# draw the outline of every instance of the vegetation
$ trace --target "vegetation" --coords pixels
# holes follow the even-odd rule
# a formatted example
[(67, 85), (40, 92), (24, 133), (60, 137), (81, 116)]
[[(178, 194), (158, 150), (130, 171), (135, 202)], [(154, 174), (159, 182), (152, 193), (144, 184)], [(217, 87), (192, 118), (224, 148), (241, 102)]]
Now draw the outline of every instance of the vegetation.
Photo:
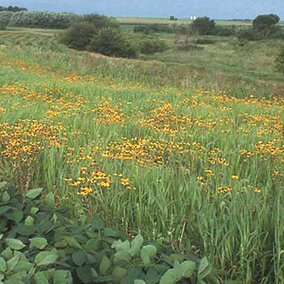
[(7, 27), (9, 23), (12, 16), (12, 12), (0, 12), (0, 30), (5, 30)]
[(37, 12), (19, 11), (21, 12), (17, 12), (13, 13), (9, 23), (10, 26), (23, 27), (27, 27), (50, 28), (54, 28), (63, 29), (67, 28), (74, 22), (77, 17), (77, 16), (73, 14), (63, 13), (55, 13), (41, 12)]
[(197, 258), (175, 253), (172, 249), (153, 243), (146, 244), (141, 235), (136, 236), (131, 242), (119, 231), (106, 227), (101, 218), (94, 213), (90, 219), (90, 223), (83, 225), (70, 221), (70, 211), (56, 206), (54, 194), (45, 192), (40, 188), (30, 190), (24, 195), (3, 181), (0, 185), (1, 238), (0, 271), (1, 282), (8, 283), (31, 282), (40, 283), (77, 283), (173, 283), (184, 278), (194, 282), (204, 280), (210, 283), (219, 282), (206, 258), (199, 260)]
[(146, 54), (153, 54), (158, 52), (162, 52), (168, 49), (168, 48), (167, 44), (163, 41), (155, 39), (146, 39), (140, 42), (140, 52)]
[(193, 21), (192, 25), (192, 29), (197, 32), (201, 35), (209, 35), (214, 33), (216, 25), (214, 20), (210, 20), (208, 17), (200, 17)]
[(27, 11), (27, 9), (22, 7), (14, 6), (10, 6), (6, 7), (0, 6), (0, 11), (16, 12), (23, 11)]
[[(150, 39), (164, 41), (170, 49), (152, 54), (143, 54), (143, 61), (112, 58), (71, 50), (57, 42), (57, 31), (10, 28), (0, 34), (0, 178), (16, 185), (25, 196), (18, 195), (16, 199), (26, 206), (26, 192), (31, 188), (44, 188), (42, 197), (29, 204), (45, 212), (46, 200), (55, 198), (55, 219), (52, 213), (41, 214), (62, 228), (84, 248), (90, 237), (87, 233), (99, 223), (98, 214), (104, 221), (105, 227), (125, 234), (129, 243), (123, 236), (115, 237), (113, 241), (121, 239), (128, 251), (132, 249), (132, 238), (143, 232), (145, 250), (155, 255), (150, 265), (165, 264), (168, 272), (157, 271), (156, 284), (167, 274), (173, 276), (173, 282), (188, 274), (181, 273), (184, 267), (194, 266), (183, 261), (195, 261), (195, 268), (192, 282), (196, 283), (200, 266), (199, 261), (206, 255), (210, 264), (219, 269), (219, 282), (232, 283), (284, 283), (283, 250), (284, 204), (283, 193), (283, 95), (284, 77), (275, 70), (274, 62), (283, 43), (279, 40), (271, 39), (254, 42), (242, 42), (232, 36), (162, 33), (153, 33)], [(95, 266), (87, 260), (84, 264), (89, 270), (84, 272), (72, 256), (79, 249), (67, 244), (66, 249), (57, 248), (66, 258), (57, 258), (55, 265), (36, 267), (35, 273), (55, 268), (63, 271), (65, 279), (89, 275), (93, 277), (102, 276), (100, 269), (102, 250), (97, 248)], [(109, 252), (105, 254), (112, 264), (105, 276), (114, 276), (114, 255), (118, 253), (131, 261), (123, 268), (140, 280), (147, 282), (150, 269), (139, 255), (132, 258), (120, 247), (121, 243), (103, 242), (104, 230), (94, 230), (94, 234)], [(28, 249), (31, 239), (43, 235), (20, 236), (7, 230), (10, 239), (18, 239), (26, 246), (21, 250), (33, 266), (40, 249)], [(54, 252), (55, 236), (60, 236), (61, 230), (56, 226), (45, 237), (48, 243), (44, 250)], [(164, 255), (173, 254), (164, 247), (169, 245), (185, 258), (177, 264), (165, 262)], [(126, 36), (134, 44), (141, 42), (142, 36), (125, 27), (120, 30), (107, 27)], [(38, 216), (31, 215), (30, 210), (25, 210), (21, 223), (38, 225)], [(15, 190), (3, 189), (1, 198), (2, 202), (12, 201)], [(186, 42), (199, 49), (177, 50), (180, 42)], [(134, 269), (138, 263), (140, 273), (138, 277)], [(7, 247), (5, 234), (0, 243)], [(53, 269), (48, 277), (56, 277)], [(14, 221), (9, 219), (13, 232)], [(76, 221), (66, 222), (65, 217)], [(72, 267), (61, 266), (66, 262)], [(207, 277), (215, 277), (215, 271)], [(207, 265), (206, 274), (212, 267)], [(89, 272), (92, 267), (97, 274)]]
[(276, 59), (276, 65), (277, 69), (280, 73), (284, 74), (284, 49), (283, 47), (279, 55)]

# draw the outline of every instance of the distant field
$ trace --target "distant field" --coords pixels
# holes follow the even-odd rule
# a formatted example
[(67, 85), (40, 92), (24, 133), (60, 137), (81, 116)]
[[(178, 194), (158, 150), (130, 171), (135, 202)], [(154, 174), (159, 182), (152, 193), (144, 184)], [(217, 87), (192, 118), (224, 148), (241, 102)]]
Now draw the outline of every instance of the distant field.
[[(120, 23), (125, 24), (188, 24), (192, 23), (192, 21), (188, 19), (179, 19), (175, 21), (170, 20), (166, 18), (142, 18), (136, 17), (138, 18), (132, 17), (118, 17), (117, 19)], [(217, 20), (216, 23), (220, 25), (235, 25), (240, 26), (247, 25), (251, 25), (251, 22), (233, 21), (221, 20)]]

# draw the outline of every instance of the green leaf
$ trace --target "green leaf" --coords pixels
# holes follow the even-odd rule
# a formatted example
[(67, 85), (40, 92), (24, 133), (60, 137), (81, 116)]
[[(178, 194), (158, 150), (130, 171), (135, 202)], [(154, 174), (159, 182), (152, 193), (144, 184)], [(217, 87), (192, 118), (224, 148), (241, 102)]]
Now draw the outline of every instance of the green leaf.
[(19, 261), (14, 269), (15, 272), (19, 272), (26, 271), (26, 272), (30, 271), (30, 268), (31, 270), (34, 266), (33, 264), (27, 261), (21, 261), (23, 260)]
[(26, 193), (26, 197), (32, 200), (36, 198), (42, 193), (43, 189), (44, 188), (39, 188), (30, 190)]
[(180, 278), (177, 272), (173, 269), (169, 269), (162, 277), (160, 281), (160, 284), (173, 284), (177, 283), (180, 279)]
[(66, 241), (69, 246), (74, 247), (72, 248), (82, 249), (81, 245), (79, 244), (75, 238), (71, 237), (64, 237), (65, 242)]
[(146, 284), (146, 282), (142, 280), (136, 280), (135, 279), (134, 284)]
[(47, 265), (55, 263), (58, 257), (58, 254), (54, 252), (50, 251), (45, 251), (37, 254), (35, 258), (35, 262), (37, 265), (38, 266), (47, 266)]
[(72, 255), (72, 259), (74, 263), (78, 266), (82, 266), (86, 261), (86, 257), (85, 253), (81, 250), (77, 250), (79, 251), (75, 251)]
[(112, 246), (110, 247), (113, 248), (118, 252), (119, 251), (125, 251), (129, 252), (130, 250), (130, 244), (128, 240), (127, 240), (123, 242), (120, 240), (113, 242)]
[(34, 225), (34, 218), (32, 216), (28, 216), (25, 220), (25, 225), (29, 227)]
[(5, 182), (0, 182), (0, 190), (1, 190), (7, 187), (8, 185), (8, 183), (4, 181)]
[(147, 245), (142, 248), (140, 253), (140, 257), (143, 262), (144, 265), (148, 265), (150, 264), (152, 259), (156, 256), (157, 250), (157, 248), (155, 246), (151, 245)]
[(54, 194), (51, 192), (47, 194), (44, 199), (45, 204), (51, 209), (54, 208), (55, 200)]
[(200, 262), (198, 270), (198, 277), (201, 279), (203, 279), (210, 274), (211, 270), (211, 266), (210, 266), (207, 258), (205, 257), (203, 257)]
[(6, 262), (3, 257), (0, 257), (0, 272), (5, 272), (7, 268), (7, 266)]
[(111, 262), (109, 258), (105, 255), (104, 255), (102, 259), (99, 267), (99, 271), (100, 275), (106, 275), (111, 266)]
[(1, 206), (0, 209), (0, 215), (4, 214), (5, 213), (13, 207), (7, 206)]
[(10, 272), (14, 270), (15, 266), (17, 265), (20, 260), (20, 258), (18, 255), (11, 258), (11, 259), (7, 261), (8, 272), (9, 270)]
[(4, 202), (8, 202), (10, 200), (10, 196), (6, 190), (2, 195), (2, 201)]
[(121, 267), (115, 267), (112, 273), (112, 277), (113, 276), (115, 280), (119, 280), (123, 278), (125, 276), (126, 276), (128, 271), (125, 269)]
[(7, 248), (3, 251), (1, 253), (2, 256), (7, 260), (11, 259), (13, 257), (13, 253), (10, 247)]
[(78, 267), (76, 270), (76, 272), (81, 281), (86, 284), (89, 283), (91, 283), (93, 280), (92, 271), (89, 267), (85, 266), (83, 267)]
[(57, 248), (64, 248), (68, 245), (66, 241), (67, 240), (60, 240), (58, 241), (53, 245)]
[(48, 244), (47, 240), (45, 238), (35, 237), (36, 238), (29, 239), (31, 246), (31, 248), (34, 247), (41, 250), (42, 249), (44, 249)]
[(56, 270), (54, 273), (53, 280), (53, 284), (72, 284), (73, 282), (72, 276), (70, 271), (62, 270)]
[(49, 284), (48, 278), (46, 276), (44, 272), (37, 272), (34, 276), (35, 283), (38, 284)]
[(84, 247), (86, 247), (84, 248), (90, 251), (95, 251), (98, 247), (99, 243), (97, 239), (90, 239), (86, 244)]
[(113, 261), (115, 265), (116, 264), (121, 261), (124, 261), (129, 262), (131, 260), (131, 256), (129, 252), (127, 251), (119, 251), (115, 253)]
[(8, 219), (13, 221), (17, 223), (18, 223), (23, 219), (24, 215), (22, 211), (18, 209), (14, 209), (11, 213), (7, 214), (6, 215)]
[(20, 250), (24, 248), (25, 246), (26, 248), (26, 245), (22, 243), (22, 241), (15, 239), (11, 238), (7, 238), (9, 239), (6, 239), (6, 243), (11, 249), (16, 250)]
[(104, 223), (100, 217), (95, 213), (93, 213), (92, 218), (92, 223), (97, 230), (100, 230), (104, 228), (104, 226), (105, 228)]
[(4, 283), (2, 281), (5, 277), (3, 273), (0, 273), (0, 284)]
[(143, 245), (144, 241), (143, 237), (140, 234), (138, 235), (132, 240), (131, 245), (130, 253), (132, 256), (136, 256), (139, 255), (141, 249)]
[(36, 214), (39, 210), (40, 209), (36, 207), (32, 207), (30, 213), (31, 215), (35, 216)]
[(184, 262), (180, 264), (177, 261), (174, 266), (174, 270), (180, 275), (180, 278), (190, 278), (194, 272), (195, 268), (196, 268), (196, 264), (192, 261), (184, 261)]

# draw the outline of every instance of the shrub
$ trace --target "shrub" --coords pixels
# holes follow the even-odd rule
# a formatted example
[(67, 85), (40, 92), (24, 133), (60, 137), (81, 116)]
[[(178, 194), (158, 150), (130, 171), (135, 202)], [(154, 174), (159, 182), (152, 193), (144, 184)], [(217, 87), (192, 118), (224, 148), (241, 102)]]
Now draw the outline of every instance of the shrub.
[(5, 30), (9, 23), (13, 13), (11, 12), (7, 12), (3, 11), (5, 12), (0, 12), (0, 30)]
[(63, 13), (36, 12), (32, 12), (22, 11), (21, 12), (17, 12), (13, 13), (10, 24), (13, 26), (29, 27), (50, 28), (57, 28), (62, 29), (70, 27), (77, 17), (77, 16), (73, 14)]
[(260, 15), (255, 18), (253, 22), (253, 28), (257, 31), (262, 34), (263, 38), (270, 38), (272, 34), (275, 30), (275, 28), (280, 19), (277, 15), (271, 14), (267, 15)]
[(90, 50), (93, 51), (106, 55), (110, 56), (113, 55), (118, 57), (122, 57), (133, 58), (137, 56), (137, 52), (135, 48), (132, 45), (120, 31), (114, 28), (103, 28), (95, 35), (90, 44)]
[(111, 228), (107, 228), (102, 220), (98, 215), (94, 214), (87, 225), (82, 225), (70, 220), (70, 211), (65, 208), (55, 206), (55, 198), (53, 193), (44, 193), (42, 188), (30, 190), (24, 195), (20, 193), (5, 182), (0, 182), (0, 212), (1, 216), (0, 231), (0, 273), (1, 281), (8, 284), (17, 283), (96, 283), (175, 283), (181, 280), (188, 281), (185, 283), (219, 283), (218, 277), (205, 256), (200, 260), (194, 257), (176, 253), (171, 249), (154, 243), (146, 243), (141, 235), (136, 236), (132, 241), (127, 240), (124, 234)]
[(79, 18), (79, 21), (82, 22), (86, 22), (93, 25), (98, 30), (104, 28), (110, 27), (120, 29), (120, 25), (116, 20), (115, 18), (107, 17), (103, 15), (95, 14), (88, 14)]
[(208, 38), (200, 38), (196, 40), (196, 44), (204, 45), (211, 44), (215, 44), (216, 42), (215, 40)]
[(140, 45), (140, 49), (141, 53), (148, 54), (153, 54), (157, 52), (162, 52), (169, 48), (168, 47), (166, 43), (160, 40), (156, 39), (148, 39), (141, 41)]
[(67, 30), (60, 35), (60, 41), (64, 44), (71, 48), (79, 50), (84, 50), (88, 48), (90, 44), (92, 39), (94, 36), (96, 32), (95, 28), (92, 24), (84, 23), (77, 23), (72, 26)]
[(235, 35), (237, 31), (236, 27), (232, 26), (216, 26), (214, 32), (215, 35), (224, 36), (230, 36)]
[(23, 11), (27, 11), (27, 9), (25, 8), (20, 7), (16, 6), (12, 6), (6, 7), (0, 6), (0, 11), (5, 11), (14, 12)]
[(262, 35), (254, 29), (252, 28), (247, 29), (243, 30), (238, 33), (238, 38), (242, 40), (250, 40), (248, 41), (260, 40), (262, 39)]
[(279, 55), (276, 59), (276, 65), (277, 71), (278, 71), (283, 74), (284, 74), (284, 47), (283, 47)]
[(193, 21), (192, 26), (193, 30), (197, 31), (200, 35), (207, 35), (214, 34), (215, 27), (216, 25), (214, 20), (211, 20), (207, 17), (200, 17)]

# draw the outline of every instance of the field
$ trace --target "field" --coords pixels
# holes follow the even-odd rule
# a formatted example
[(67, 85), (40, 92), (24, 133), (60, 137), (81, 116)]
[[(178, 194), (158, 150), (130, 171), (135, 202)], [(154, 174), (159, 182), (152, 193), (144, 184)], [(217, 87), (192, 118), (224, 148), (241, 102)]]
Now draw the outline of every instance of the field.
[[(220, 41), (199, 51), (175, 53), (173, 49), (139, 60), (117, 59), (84, 52), (71, 51), (57, 42), (56, 31), (33, 30), (25, 29), (0, 32), (0, 178), (14, 183), (23, 191), (35, 187), (42, 187), (56, 194), (57, 202), (69, 205), (75, 217), (84, 222), (93, 212), (97, 212), (109, 225), (121, 229), (130, 236), (142, 233), (147, 238), (169, 244), (180, 251), (201, 256), (206, 255), (227, 282), (234, 279), (236, 283), (284, 283), (284, 224), (283, 165), (284, 159), (283, 136), (283, 77), (274, 71), (272, 63), (281, 43), (277, 41), (250, 43), (239, 50), (234, 39)], [(175, 39), (168, 35), (163, 39), (173, 44)]]

